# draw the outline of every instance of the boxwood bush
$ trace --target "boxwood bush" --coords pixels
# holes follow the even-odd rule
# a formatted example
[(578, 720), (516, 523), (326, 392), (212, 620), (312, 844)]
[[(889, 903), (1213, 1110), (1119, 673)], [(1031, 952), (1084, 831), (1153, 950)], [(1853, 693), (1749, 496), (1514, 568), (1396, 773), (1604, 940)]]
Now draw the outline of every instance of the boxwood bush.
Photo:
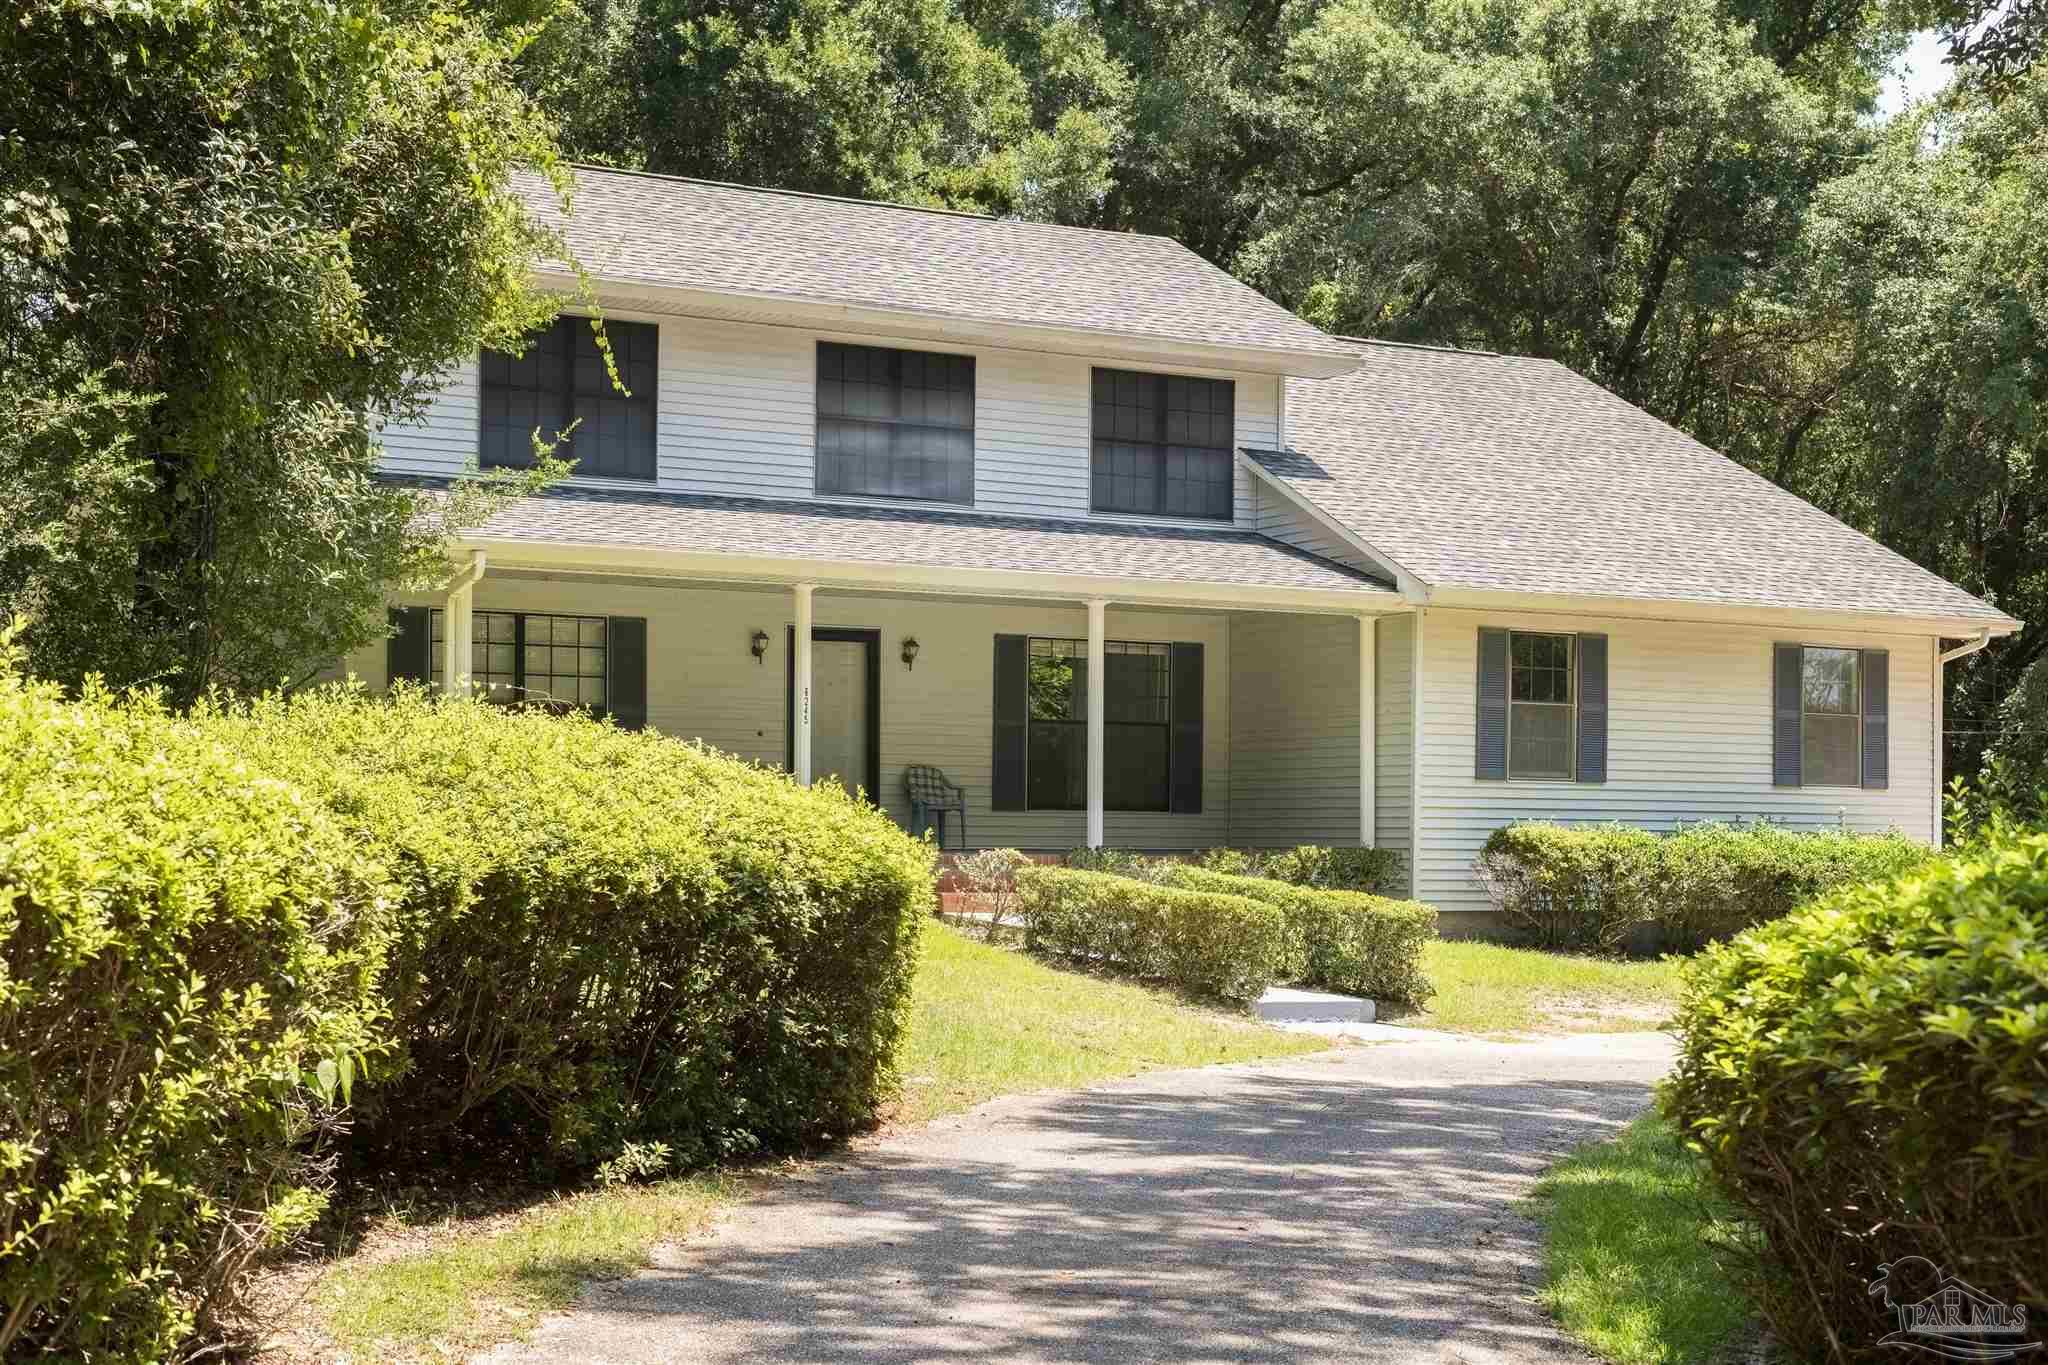
[(234, 1313), (242, 1277), (253, 1258), (302, 1232), (323, 1208), (327, 1178), (320, 1140), (380, 1046), (374, 983), (385, 953), (386, 872), (327, 811), (143, 701), (121, 704), (94, 690), (75, 704), (18, 676), (0, 657), (0, 1358), (154, 1362), (174, 1355), (193, 1331), (211, 1332)]
[(1299, 886), (1385, 894), (1395, 887), (1400, 871), (1400, 856), (1390, 848), (1302, 845), (1282, 850), (1216, 848), (1203, 851), (1196, 865), (1211, 871), (1235, 875), (1267, 878)]
[(1159, 980), (1197, 994), (1238, 1001), (1252, 999), (1286, 973), (1289, 942), (1283, 915), (1275, 906), (1243, 897), (1209, 891), (1184, 890), (1108, 873), (1044, 866), (1025, 866), (1015, 876), (1028, 948), (1143, 978)]
[(1745, 1279), (1775, 1332), (1800, 1357), (1865, 1358), (1890, 1324), (1868, 1287), (1886, 1265), (1921, 1256), (1996, 1298), (2029, 1304), (2036, 1322), (2048, 1314), (2048, 966), (2048, 833), (2006, 833), (1896, 881), (1843, 888), (1784, 919), (1708, 949), (1685, 973), (1680, 1016), (1683, 1048), (1662, 1100), (1667, 1113), (1702, 1146), (1715, 1181), (1758, 1229)]
[(1380, 1000), (1421, 1002), (1433, 993), (1422, 967), (1424, 945), (1436, 936), (1437, 912), (1432, 906), (1349, 891), (1317, 889), (1264, 878), (1236, 876), (1184, 865), (1168, 865), (1158, 872), (1163, 884), (1184, 889), (1241, 896), (1274, 906), (1283, 914), (1289, 941), (1282, 978), (1320, 988)]
[(870, 1119), (889, 1089), (921, 924), (933, 901), (932, 854), (877, 811), (830, 787), (802, 789), (787, 776), (651, 733), (629, 733), (587, 718), (446, 701), (404, 688), (387, 700), (339, 688), (208, 715), (206, 725), (262, 766), (301, 785), (390, 866), (403, 889), (387, 983), (400, 1058), (365, 1107), (369, 1134), (382, 1144), (481, 1139), (568, 1165), (591, 1165), (637, 1140), (666, 1142), (682, 1164), (840, 1135)]
[(1898, 876), (1933, 857), (1930, 848), (1900, 833), (1870, 834), (1830, 831), (1794, 831), (1767, 825), (1699, 824), (1665, 835), (1621, 825), (1579, 826), (1521, 822), (1494, 831), (1481, 852), (1478, 869), (1495, 908), (1510, 926), (1545, 948), (1616, 952), (1647, 926), (1665, 949), (1687, 951), (1783, 915), (1832, 887)]

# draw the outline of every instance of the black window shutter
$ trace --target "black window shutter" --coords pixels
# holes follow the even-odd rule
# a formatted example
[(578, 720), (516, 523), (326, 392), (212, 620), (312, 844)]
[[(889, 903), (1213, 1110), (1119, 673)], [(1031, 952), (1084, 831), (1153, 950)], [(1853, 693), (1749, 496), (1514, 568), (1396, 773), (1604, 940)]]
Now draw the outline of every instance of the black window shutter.
[(1169, 810), (1174, 813), (1200, 814), (1202, 807), (1203, 768), (1204, 648), (1200, 643), (1175, 643), (1170, 646), (1170, 678), (1171, 734), (1169, 750)]
[(1803, 645), (1774, 644), (1773, 682), (1774, 706), (1773, 742), (1773, 784), (1779, 786), (1796, 787), (1802, 785), (1802, 756)]
[(425, 685), (431, 679), (431, 646), (430, 609), (425, 607), (390, 608), (387, 617), (394, 631), (387, 641), (387, 686), (408, 680)]
[(1027, 731), (1028, 637), (1019, 635), (996, 635), (994, 643), (993, 730), (991, 808), (998, 810), (1022, 810), (1026, 808), (1026, 753)]
[(1862, 710), (1862, 787), (1879, 791), (1888, 787), (1888, 652), (1884, 650), (1862, 650), (1860, 659)]
[(1481, 628), (1478, 632), (1478, 662), (1475, 772), (1476, 778), (1503, 780), (1507, 777), (1507, 741), (1509, 649), (1508, 632), (1503, 629)]
[(1584, 783), (1604, 783), (1607, 778), (1608, 717), (1608, 637), (1604, 634), (1580, 634), (1577, 638), (1577, 781)]
[(647, 712), (647, 624), (645, 618), (615, 616), (608, 618), (609, 711), (617, 726), (636, 731), (645, 727)]

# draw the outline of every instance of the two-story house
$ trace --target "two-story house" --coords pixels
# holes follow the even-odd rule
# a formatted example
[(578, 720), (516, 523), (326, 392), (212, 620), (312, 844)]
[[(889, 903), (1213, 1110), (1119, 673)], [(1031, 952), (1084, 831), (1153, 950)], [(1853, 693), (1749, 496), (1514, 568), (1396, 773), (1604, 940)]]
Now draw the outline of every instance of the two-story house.
[[(1170, 240), (584, 168), (568, 215), (538, 180), (522, 190), (592, 277), (625, 394), (613, 389), (587, 319), (565, 315), (518, 357), (488, 352), (452, 374), (425, 421), (382, 433), (388, 472), (433, 481), (531, 460), (532, 438), (570, 427), (575, 476), (460, 538), (463, 562), (443, 593), (397, 604), (391, 642), (347, 662), (372, 685), (397, 676), (585, 705), (796, 773), (858, 786), (907, 823), (906, 768), (938, 767), (967, 793), (947, 843), (1034, 849), (1368, 843), (1401, 850), (1412, 892), (1453, 912), (1485, 909), (1472, 859), (1490, 830), (1518, 817), (1670, 824), (1713, 817), (1885, 829), (1938, 839), (1942, 663), (2020, 624), (1552, 362), (1326, 336)], [(567, 269), (543, 267), (546, 282), (573, 296)]]

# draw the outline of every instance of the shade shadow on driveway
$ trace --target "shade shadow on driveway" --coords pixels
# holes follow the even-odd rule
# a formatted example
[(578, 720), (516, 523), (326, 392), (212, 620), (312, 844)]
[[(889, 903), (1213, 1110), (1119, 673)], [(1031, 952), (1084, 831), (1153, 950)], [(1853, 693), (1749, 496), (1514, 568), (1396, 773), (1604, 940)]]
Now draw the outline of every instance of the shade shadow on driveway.
[(925, 1129), (882, 1139), (776, 1182), (702, 1239), (667, 1251), (649, 1273), (593, 1289), (575, 1310), (545, 1322), (531, 1343), (495, 1352), (494, 1362), (755, 1361), (1584, 1361), (1531, 1301), (1541, 1263), (1537, 1230), (1512, 1207), (1538, 1172), (1574, 1145), (1610, 1132), (1643, 1107), (1671, 1052), (1654, 1034), (1510, 1044), (1457, 1040), (1383, 1044), (1285, 1061), (1150, 1075), (1097, 1089), (1011, 1098)]

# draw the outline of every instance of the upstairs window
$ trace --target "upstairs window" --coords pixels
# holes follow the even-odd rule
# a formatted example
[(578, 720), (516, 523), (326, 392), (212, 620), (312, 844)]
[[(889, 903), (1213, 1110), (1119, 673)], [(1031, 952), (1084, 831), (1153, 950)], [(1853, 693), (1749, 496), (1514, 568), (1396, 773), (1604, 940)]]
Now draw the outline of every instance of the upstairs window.
[(1092, 507), (1098, 511), (1228, 520), (1233, 514), (1234, 385), (1231, 381), (1096, 368), (1092, 377)]
[(826, 342), (819, 342), (817, 357), (817, 491), (822, 494), (912, 499), (972, 504), (974, 493), (975, 357)]
[(656, 477), (656, 412), (658, 329), (654, 324), (606, 321), (603, 327), (626, 395), (614, 387), (589, 319), (563, 316), (533, 336), (521, 356), (485, 349), (481, 362), (481, 466), (521, 469), (532, 465), (534, 432), (547, 442), (563, 439), (556, 456), (574, 462), (574, 475), (645, 480)]

